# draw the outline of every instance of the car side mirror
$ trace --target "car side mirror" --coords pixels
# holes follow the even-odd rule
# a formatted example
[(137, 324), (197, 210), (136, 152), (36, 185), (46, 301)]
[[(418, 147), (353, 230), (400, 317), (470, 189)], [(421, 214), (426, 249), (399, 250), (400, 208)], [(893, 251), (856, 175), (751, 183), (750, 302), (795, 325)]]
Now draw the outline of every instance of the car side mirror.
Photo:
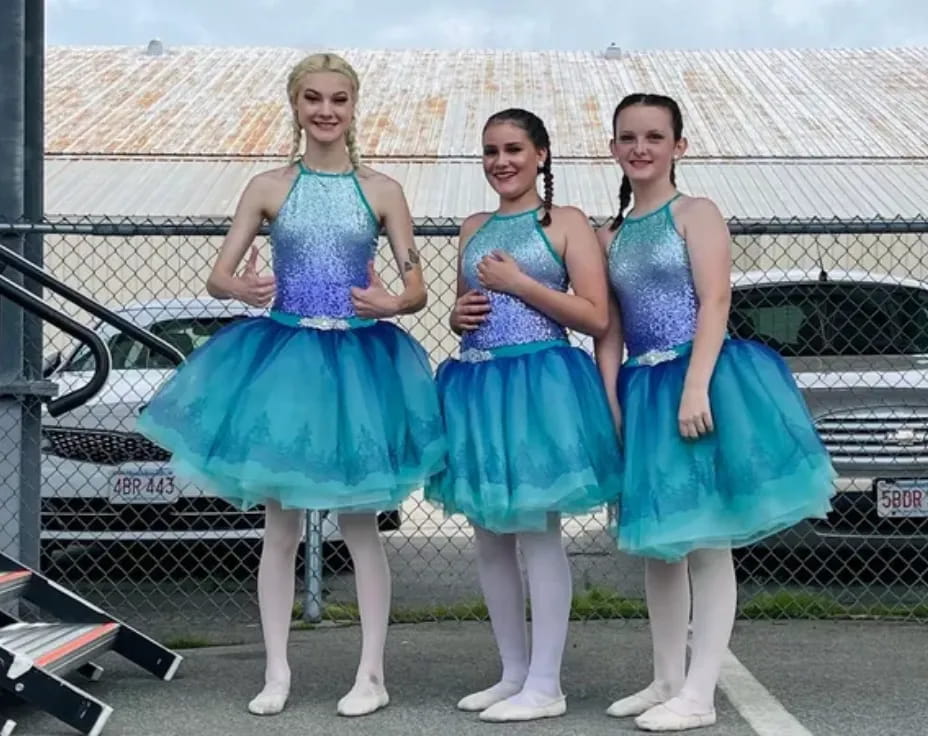
[(62, 355), (61, 351), (57, 351), (43, 358), (42, 374), (43, 378), (47, 378), (61, 366), (62, 362)]

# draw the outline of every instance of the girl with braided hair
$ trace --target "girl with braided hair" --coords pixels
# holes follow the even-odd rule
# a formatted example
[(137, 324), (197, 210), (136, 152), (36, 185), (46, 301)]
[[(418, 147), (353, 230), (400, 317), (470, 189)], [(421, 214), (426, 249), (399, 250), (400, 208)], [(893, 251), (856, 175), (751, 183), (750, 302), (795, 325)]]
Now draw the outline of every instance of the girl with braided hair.
[[(586, 513), (616, 498), (619, 485), (618, 444), (602, 382), (591, 356), (567, 342), (567, 328), (601, 337), (608, 325), (608, 291), (604, 260), (587, 217), (577, 208), (554, 206), (551, 146), (543, 121), (528, 111), (509, 108), (490, 117), (483, 130), (483, 167), (486, 178), (499, 197), (497, 210), (470, 215), (461, 225), (457, 301), (450, 317), (451, 328), (462, 336), (459, 358), (446, 360), (438, 369), (437, 380), (449, 447), (446, 469), (431, 478), (425, 496), (448, 512), (465, 514), (474, 529), (478, 572), (503, 667), (499, 683), (461, 699), (458, 709), (478, 712), (485, 721), (519, 721), (563, 715), (567, 705), (559, 683), (571, 602), (571, 575), (561, 539), (560, 513)], [(528, 642), (523, 584), (516, 548), (520, 547), (527, 571), (532, 613), (531, 648)], [(536, 178), (543, 175), (544, 195), (538, 196)]]
[[(377, 527), (376, 511), (395, 508), (443, 464), (446, 447), (441, 415), (428, 358), (422, 347), (388, 318), (421, 310), (427, 299), (407, 201), (398, 183), (360, 164), (354, 126), (360, 80), (343, 58), (327, 53), (308, 56), (293, 67), (287, 83), (294, 141), (288, 165), (256, 175), (245, 189), (206, 288), (212, 296), (272, 309), (267, 316), (238, 321), (222, 330), (192, 355), (149, 404), (139, 421), (139, 431), (170, 451), (176, 471), (242, 508), (263, 505), (267, 516), (258, 579), (258, 594), (266, 653), (265, 687), (247, 706), (252, 714), (271, 715), (283, 710), (290, 691), (290, 671), (286, 651), (294, 597), (295, 563), (305, 509), (334, 510), (354, 564), (362, 634), (361, 658), (353, 689), (337, 703), (338, 713), (353, 717), (373, 712), (389, 703), (382, 670), (391, 594), (390, 575)], [(404, 282), (402, 294), (389, 293), (372, 268), (382, 226), (387, 233)], [(253, 243), (264, 221), (269, 221), (274, 275), (259, 275)], [(243, 273), (234, 273), (250, 247), (252, 251)]]
[[(645, 584), (653, 647), (653, 680), (645, 689), (616, 701), (606, 712), (615, 717), (637, 716), (636, 725), (646, 731), (680, 731), (715, 724), (714, 693), (736, 612), (736, 581), (731, 549), (754, 542), (807, 518), (824, 518), (829, 509), (835, 472), (792, 375), (780, 356), (762, 344), (728, 337), (731, 259), (729, 229), (712, 200), (681, 195), (675, 185), (675, 162), (686, 150), (681, 111), (675, 101), (663, 95), (631, 94), (614, 110), (612, 152), (623, 171), (618, 216), (599, 231), (613, 290), (611, 329), (596, 342), (596, 354), (625, 451), (618, 519), (618, 548), (645, 558)], [(693, 612), (691, 658), (686, 668), (689, 613)]]

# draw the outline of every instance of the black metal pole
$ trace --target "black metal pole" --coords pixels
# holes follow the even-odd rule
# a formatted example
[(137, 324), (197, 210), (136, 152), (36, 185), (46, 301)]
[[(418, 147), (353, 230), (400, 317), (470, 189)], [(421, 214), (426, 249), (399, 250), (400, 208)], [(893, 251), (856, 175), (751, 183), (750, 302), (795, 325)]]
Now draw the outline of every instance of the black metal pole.
[[(44, 0), (25, 0), (24, 49), (23, 79), (24, 83), (23, 178), (23, 214), (26, 221), (32, 223), (42, 222), (44, 215), (44, 137), (45, 133), (44, 118), (45, 23)], [(25, 362), (27, 378), (41, 378), (42, 362), (42, 320), (28, 312), (24, 317)], [(38, 267), (42, 267), (44, 262), (44, 244), (41, 232), (32, 232), (25, 237), (24, 256)], [(40, 284), (26, 280), (27, 287), (41, 298), (43, 289)]]
[[(0, 299), (0, 550), (19, 558), (30, 558), (29, 563), (38, 561), (30, 543), (24, 547), (22, 529), (27, 520), (22, 517), (23, 497), (28, 498), (31, 492), (27, 486), (38, 463), (38, 447), (31, 453), (28, 435), (35, 423), (26, 420), (28, 401), (24, 401), (24, 386), (23, 313), (19, 306), (6, 299)], [(0, 131), (0, 214), (17, 222), (24, 214), (24, 164), (25, 6), (28, 0), (6, 0), (0, 3)], [(23, 235), (16, 233), (0, 233), (0, 243), (18, 253), (23, 253)]]
[[(45, 28), (44, 0), (24, 0), (23, 86), (23, 218), (29, 222), (40, 222), (44, 215), (44, 82)], [(39, 395), (35, 392), (23, 398), (21, 509), (20, 528), (21, 532), (20, 553), (23, 562), (37, 567), (40, 558), (41, 490), (41, 435), (42, 403)], [(23, 314), (23, 374), (27, 381), (41, 381), (44, 347), (42, 318), (25, 310)], [(30, 261), (41, 267), (44, 261), (44, 242), (41, 233), (31, 233), (23, 241), (23, 255)], [(41, 298), (42, 286), (26, 279), (26, 288)]]

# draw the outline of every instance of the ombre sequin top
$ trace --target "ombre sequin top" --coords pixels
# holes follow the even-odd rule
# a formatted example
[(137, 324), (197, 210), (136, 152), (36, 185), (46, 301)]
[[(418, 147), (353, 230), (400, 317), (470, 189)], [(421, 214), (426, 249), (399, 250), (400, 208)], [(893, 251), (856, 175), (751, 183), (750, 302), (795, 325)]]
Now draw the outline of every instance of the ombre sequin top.
[(678, 198), (679, 194), (663, 206), (645, 215), (625, 219), (608, 249), (608, 268), (610, 281), (619, 303), (622, 319), (622, 329), (629, 356), (634, 357), (653, 351), (662, 351), (692, 340), (695, 334), (698, 305), (686, 243), (677, 230), (671, 211), (671, 203)]
[(369, 284), (368, 264), (376, 254), (380, 225), (361, 189), (356, 173), (334, 174), (311, 171), (300, 162), (300, 171), (270, 230), (270, 237), (277, 291), (273, 310), (303, 317), (347, 318), (356, 316), (350, 293), (352, 287), (366, 288)]
[(563, 259), (554, 250), (538, 219), (539, 209), (510, 215), (494, 214), (479, 228), (465, 245), (462, 257), (462, 274), (467, 287), (485, 293), (489, 299), (490, 311), (478, 329), (464, 334), (461, 343), (462, 353), (469, 350), (488, 350), (504, 346), (559, 339), (566, 339), (566, 331), (559, 323), (512, 295), (483, 289), (477, 277), (477, 267), (482, 258), (497, 250), (505, 251), (516, 261), (523, 272), (549, 288), (566, 291), (568, 279)]

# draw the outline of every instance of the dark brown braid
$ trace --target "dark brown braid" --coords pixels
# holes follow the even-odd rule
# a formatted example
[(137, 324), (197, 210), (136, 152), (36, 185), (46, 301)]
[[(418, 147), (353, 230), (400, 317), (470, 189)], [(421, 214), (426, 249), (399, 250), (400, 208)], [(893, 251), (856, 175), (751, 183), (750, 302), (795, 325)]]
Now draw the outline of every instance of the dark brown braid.
[[(670, 113), (674, 139), (675, 142), (681, 140), (683, 132), (683, 122), (681, 110), (677, 102), (668, 96), (656, 94), (634, 93), (623, 98), (614, 110), (613, 119), (613, 136), (616, 137), (616, 127), (620, 113), (629, 106), (640, 105), (663, 108)], [(619, 212), (610, 225), (610, 230), (614, 231), (618, 229), (624, 218), (625, 211), (631, 201), (632, 190), (627, 176), (623, 176), (619, 197), (620, 201)], [(671, 165), (670, 179), (671, 185), (676, 186), (675, 171), (675, 163)]]
[(552, 174), (550, 152), (546, 158), (541, 170), (543, 176), (544, 190), (543, 206), (545, 211), (544, 215), (540, 222), (543, 228), (551, 224), (551, 211), (553, 204), (553, 191), (554, 187)]
[(543, 121), (538, 116), (531, 112), (520, 108), (510, 108), (496, 113), (489, 118), (485, 124), (484, 131), (492, 125), (506, 122), (514, 124), (523, 129), (537, 150), (545, 152), (545, 161), (537, 172), (543, 175), (544, 189), (543, 206), (546, 212), (540, 222), (544, 228), (551, 224), (551, 210), (553, 206), (553, 175), (552, 171), (550, 138)]
[(623, 175), (619, 195), (619, 208), (618, 213), (610, 225), (610, 231), (617, 231), (624, 219), (624, 213), (629, 205), (631, 200), (632, 192), (630, 181), (627, 176)]

